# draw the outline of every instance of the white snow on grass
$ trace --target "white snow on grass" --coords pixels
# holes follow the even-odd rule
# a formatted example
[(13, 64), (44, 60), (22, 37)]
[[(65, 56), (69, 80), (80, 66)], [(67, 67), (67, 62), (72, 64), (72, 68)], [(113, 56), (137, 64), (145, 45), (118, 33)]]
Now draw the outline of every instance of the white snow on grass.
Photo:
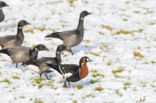
[(84, 28), (85, 26), (84, 40), (81, 44), (73, 48), (74, 55), (65, 51), (62, 57), (63, 63), (70, 63), (79, 64), (79, 59), (83, 56), (88, 56), (93, 62), (88, 63), (89, 71), (89, 75), (82, 80), (71, 84), (72, 88), (63, 88), (63, 79), (61, 75), (55, 71), (47, 75), (52, 79), (50, 80), (46, 80), (44, 74), (41, 81), (39, 78), (39, 74), (37, 74), (38, 68), (34, 66), (31, 66), (15, 68), (15, 64), (13, 64), (8, 56), (0, 53), (0, 102), (3, 103), (155, 103), (156, 101), (156, 4), (156, 0), (3, 0), (10, 6), (3, 9), (6, 16), (5, 21), (1, 22), (0, 27), (1, 33), (0, 31), (0, 36), (16, 34), (18, 20), (25, 19), (32, 24), (25, 27), (24, 28), (25, 39), (23, 45), (26, 46), (31, 47), (38, 44), (45, 44), (50, 50), (49, 52), (43, 51), (39, 53), (39, 57), (46, 57), (55, 56), (56, 47), (63, 42), (55, 38), (48, 40), (43, 37), (53, 32), (58, 31), (70, 30), (76, 28), (78, 23), (79, 15), (82, 10), (86, 10), (93, 13), (85, 18)]

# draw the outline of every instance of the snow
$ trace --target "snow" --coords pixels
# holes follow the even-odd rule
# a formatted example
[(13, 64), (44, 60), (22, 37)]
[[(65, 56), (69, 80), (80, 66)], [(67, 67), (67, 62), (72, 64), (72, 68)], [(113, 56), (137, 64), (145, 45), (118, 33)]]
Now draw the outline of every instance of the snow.
[(76, 28), (78, 23), (79, 15), (82, 10), (87, 10), (93, 14), (86, 17), (84, 25), (85, 29), (84, 40), (81, 44), (73, 48), (74, 55), (66, 51), (62, 56), (63, 63), (79, 64), (79, 59), (83, 56), (88, 56), (93, 62), (88, 63), (89, 73), (87, 77), (80, 81), (71, 84), (72, 88), (63, 88), (63, 77), (55, 71), (47, 75), (52, 79), (50, 80), (46, 80), (44, 75), (42, 76), (43, 80), (39, 80), (38, 68), (34, 66), (31, 66), (15, 68), (15, 64), (13, 64), (8, 56), (0, 54), (0, 96), (1, 94), (0, 102), (5, 103), (155, 103), (156, 101), (156, 52), (156, 11), (156, 0), (3, 0), (10, 6), (3, 9), (6, 16), (5, 21), (0, 23), (1, 36), (16, 34), (17, 26), (18, 21), (24, 19), (32, 24), (25, 27), (24, 28), (25, 39), (23, 45), (26, 46), (31, 47), (38, 44), (45, 44), (51, 51), (43, 51), (39, 53), (39, 57), (47, 57), (55, 56), (56, 47), (63, 42), (57, 39), (45, 39), (44, 37), (49, 34), (56, 31), (70, 30)]

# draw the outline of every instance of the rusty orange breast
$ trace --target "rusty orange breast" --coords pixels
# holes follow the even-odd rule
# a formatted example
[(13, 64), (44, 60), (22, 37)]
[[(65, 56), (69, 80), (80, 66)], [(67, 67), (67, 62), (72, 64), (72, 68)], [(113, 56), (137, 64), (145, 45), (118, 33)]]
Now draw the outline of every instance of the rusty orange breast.
[(88, 75), (88, 68), (86, 64), (83, 64), (83, 65), (80, 71), (80, 79), (82, 79)]

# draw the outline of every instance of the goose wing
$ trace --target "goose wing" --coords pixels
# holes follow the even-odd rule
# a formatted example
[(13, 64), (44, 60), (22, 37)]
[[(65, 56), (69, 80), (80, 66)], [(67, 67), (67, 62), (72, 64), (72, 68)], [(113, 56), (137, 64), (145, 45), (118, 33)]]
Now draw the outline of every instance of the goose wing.
[(78, 33), (78, 31), (76, 30), (70, 30), (70, 31), (56, 32), (46, 36), (47, 37), (60, 38), (58, 39), (64, 40), (74, 35), (77, 35)]

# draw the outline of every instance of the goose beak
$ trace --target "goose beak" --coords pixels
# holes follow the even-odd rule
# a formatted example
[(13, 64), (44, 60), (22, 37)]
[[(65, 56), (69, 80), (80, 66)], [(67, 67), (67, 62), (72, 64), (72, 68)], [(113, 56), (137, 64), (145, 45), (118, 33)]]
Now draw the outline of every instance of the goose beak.
[(93, 60), (89, 58), (88, 57), (87, 62), (92, 62)]
[(27, 22), (26, 26), (27, 25), (29, 25), (31, 24)]
[(9, 7), (8, 3), (7, 5), (6, 3), (6, 7)]
[(47, 38), (51, 37), (51, 34), (47, 35), (44, 37)]
[(88, 62), (92, 62), (94, 60), (89, 59)]
[(91, 15), (93, 13), (89, 12), (88, 11), (88, 15)]

